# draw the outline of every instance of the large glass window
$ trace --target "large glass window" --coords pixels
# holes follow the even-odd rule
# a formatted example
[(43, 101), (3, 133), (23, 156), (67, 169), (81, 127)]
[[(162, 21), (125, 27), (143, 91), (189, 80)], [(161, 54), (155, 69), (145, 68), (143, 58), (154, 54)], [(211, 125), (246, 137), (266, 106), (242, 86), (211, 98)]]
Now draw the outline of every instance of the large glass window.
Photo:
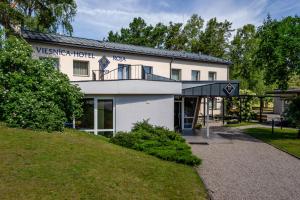
[(99, 99), (98, 102), (98, 129), (113, 129), (113, 100), (111, 99)]
[(148, 74), (152, 74), (153, 72), (153, 68), (150, 66), (142, 66), (142, 79), (146, 79), (146, 75)]
[(89, 62), (87, 61), (80, 61), (74, 60), (73, 63), (73, 75), (80, 76), (89, 76)]
[(55, 69), (59, 70), (59, 58), (49, 57), (39, 57), (40, 60), (48, 60), (52, 62)]
[(84, 99), (83, 106), (83, 116), (81, 118), (76, 120), (76, 128), (85, 129), (94, 129), (94, 99), (92, 98), (86, 98), (88, 99)]
[(191, 75), (191, 80), (194, 81), (199, 81), (200, 79), (200, 71), (194, 70), (192, 70)]
[(118, 79), (131, 79), (131, 74), (130, 65), (120, 64), (118, 66)]
[(181, 81), (181, 70), (179, 69), (172, 69), (171, 74), (172, 72), (171, 77), (171, 79), (179, 81), (180, 79)]
[(209, 72), (208, 76), (208, 80), (212, 81), (216, 80), (216, 72)]

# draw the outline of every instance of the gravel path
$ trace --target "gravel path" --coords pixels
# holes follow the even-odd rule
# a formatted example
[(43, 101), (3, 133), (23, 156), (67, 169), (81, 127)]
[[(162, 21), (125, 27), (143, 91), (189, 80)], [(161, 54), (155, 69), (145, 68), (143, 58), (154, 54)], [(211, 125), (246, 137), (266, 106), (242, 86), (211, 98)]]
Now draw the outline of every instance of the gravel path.
[(210, 139), (207, 139), (202, 136), (203, 133), (197, 136), (184, 136), (190, 142), (208, 142), (210, 145), (192, 144), (192, 152), (203, 159), (203, 164), (197, 169), (205, 184), (212, 198), (216, 200), (222, 199), (235, 200), (257, 199), (261, 200), (265, 199), (276, 200), (293, 200), (300, 199), (300, 160), (289, 155), (269, 145), (244, 134), (237, 128), (218, 128), (213, 130)]

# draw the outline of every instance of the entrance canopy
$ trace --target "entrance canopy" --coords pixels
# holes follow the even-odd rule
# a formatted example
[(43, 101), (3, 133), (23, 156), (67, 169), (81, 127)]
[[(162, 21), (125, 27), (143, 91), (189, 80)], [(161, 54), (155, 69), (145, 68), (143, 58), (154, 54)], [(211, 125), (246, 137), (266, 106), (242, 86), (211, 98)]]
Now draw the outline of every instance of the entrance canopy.
[(239, 82), (237, 81), (183, 81), (182, 84), (182, 95), (185, 96), (196, 96), (215, 97), (228, 97), (239, 96)]

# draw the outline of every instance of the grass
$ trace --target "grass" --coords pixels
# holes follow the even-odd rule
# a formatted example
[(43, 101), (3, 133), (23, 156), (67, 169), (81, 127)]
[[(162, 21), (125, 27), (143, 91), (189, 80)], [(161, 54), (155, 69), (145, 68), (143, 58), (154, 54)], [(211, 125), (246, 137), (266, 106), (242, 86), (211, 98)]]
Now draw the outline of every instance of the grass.
[(229, 124), (223, 125), (226, 127), (236, 127), (245, 126), (257, 124), (256, 122), (243, 122), (239, 123)]
[(128, 149), (109, 143), (104, 137), (91, 135), (73, 130), (67, 130), (63, 133), (51, 133), (10, 128), (0, 125), (0, 200), (9, 199), (206, 199), (207, 195), (203, 185), (194, 168), (184, 165), (161, 160), (143, 153)]
[(245, 132), (246, 133), (254, 137), (274, 146), (298, 157), (300, 157), (300, 139), (297, 139), (297, 131), (299, 131), (295, 129), (283, 128), (282, 131), (279, 127), (274, 129), (274, 134), (272, 134), (272, 129), (270, 128), (249, 128), (251, 129), (246, 129)]

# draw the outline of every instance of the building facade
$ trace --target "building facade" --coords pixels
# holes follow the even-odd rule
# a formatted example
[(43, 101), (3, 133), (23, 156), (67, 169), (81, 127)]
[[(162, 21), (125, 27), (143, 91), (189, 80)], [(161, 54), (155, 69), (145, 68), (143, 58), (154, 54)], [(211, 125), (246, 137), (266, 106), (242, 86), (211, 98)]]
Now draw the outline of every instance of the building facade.
[(135, 122), (147, 119), (154, 125), (164, 126), (172, 130), (176, 129), (193, 128), (197, 122), (199, 116), (204, 116), (206, 112), (210, 110), (211, 114), (220, 115), (222, 111), (221, 97), (238, 95), (238, 82), (228, 80), (230, 62), (222, 59), (200, 54), (164, 50), (130, 45), (126, 45), (60, 35), (23, 31), (22, 35), (33, 47), (33, 57), (39, 59), (49, 59), (53, 60), (57, 69), (68, 76), (71, 82), (79, 86), (85, 95), (84, 112), (82, 119), (75, 119), (74, 127), (99, 134), (113, 134), (118, 131), (129, 131)]

